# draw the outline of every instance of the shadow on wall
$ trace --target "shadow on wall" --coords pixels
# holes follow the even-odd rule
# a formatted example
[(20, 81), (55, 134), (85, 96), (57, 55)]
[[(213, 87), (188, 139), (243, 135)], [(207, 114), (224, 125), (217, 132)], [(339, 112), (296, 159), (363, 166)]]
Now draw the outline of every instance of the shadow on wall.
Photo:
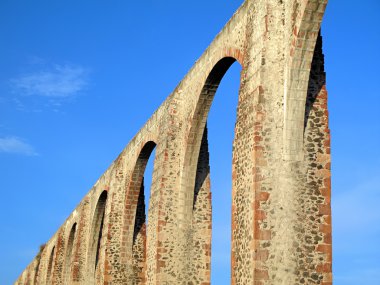
[(305, 132), (310, 117), (310, 113), (316, 100), (318, 95), (319, 95), (322, 88), (326, 83), (326, 77), (324, 69), (324, 57), (322, 49), (322, 39), (320, 31), (319, 33), (314, 52), (311, 68), (309, 79), (308, 88), (308, 92), (306, 101), (305, 112), (305, 117), (304, 132)]

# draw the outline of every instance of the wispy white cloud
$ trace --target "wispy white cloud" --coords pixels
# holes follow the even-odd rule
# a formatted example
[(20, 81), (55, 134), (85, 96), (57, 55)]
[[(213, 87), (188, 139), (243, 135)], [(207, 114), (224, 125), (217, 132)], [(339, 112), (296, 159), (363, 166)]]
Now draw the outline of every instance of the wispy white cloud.
[(5, 137), (1, 138), (0, 136), (0, 153), (12, 153), (25, 155), (29, 156), (33, 156), (38, 155), (37, 153), (32, 146), (25, 142), (19, 138), (15, 137)]
[(69, 65), (55, 65), (52, 67), (45, 70), (42, 70), (23, 75), (16, 78), (11, 79), (11, 83), (14, 90), (22, 95), (35, 95), (53, 98), (68, 98), (76, 95), (84, 89), (87, 85), (87, 80), (88, 70), (80, 66)]

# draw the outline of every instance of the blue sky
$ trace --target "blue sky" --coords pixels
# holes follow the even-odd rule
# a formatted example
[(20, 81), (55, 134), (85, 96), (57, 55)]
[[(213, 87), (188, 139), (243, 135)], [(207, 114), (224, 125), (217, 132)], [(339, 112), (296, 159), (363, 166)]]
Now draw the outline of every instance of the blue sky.
[[(0, 239), (0, 284), (11, 284), (36, 254), (39, 246), (50, 238), (95, 182), (159, 105), (171, 92), (239, 6), (243, 0), (143, 1), (101, 1), (1, 0), (0, 5), (0, 165), (2, 195)], [(372, 285), (379, 284), (380, 276), (380, 149), (380, 89), (379, 85), (380, 47), (380, 2), (376, 0), (351, 1), (330, 0), (322, 27), (329, 96), (330, 123), (332, 139), (333, 235), (334, 248), (333, 267), (335, 285), (363, 284)], [(213, 267), (213, 284), (229, 284), (229, 212), (224, 210), (231, 204), (230, 190), (231, 152), (240, 67), (235, 63), (225, 76), (219, 89), (209, 117), (209, 133), (214, 214)]]

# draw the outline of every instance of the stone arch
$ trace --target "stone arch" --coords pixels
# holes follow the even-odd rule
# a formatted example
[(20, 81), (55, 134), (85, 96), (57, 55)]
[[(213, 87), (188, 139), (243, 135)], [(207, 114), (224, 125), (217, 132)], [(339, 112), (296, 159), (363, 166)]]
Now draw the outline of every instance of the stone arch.
[[(306, 104), (304, 138), (303, 150), (305, 154), (304, 159), (308, 169), (308, 177), (306, 191), (302, 191), (298, 196), (301, 201), (302, 208), (300, 210), (303, 216), (307, 215), (308, 210), (317, 205), (319, 209), (323, 209), (323, 211), (319, 211), (315, 218), (318, 223), (309, 225), (305, 230), (305, 234), (311, 237), (315, 240), (321, 240), (325, 246), (323, 251), (319, 250), (318, 246), (315, 246), (314, 250), (310, 252), (302, 252), (304, 256), (316, 256), (313, 258), (320, 260), (320, 265), (316, 267), (316, 273), (321, 276), (326, 283), (332, 281), (331, 275), (327, 273), (332, 272), (332, 264), (331, 259), (332, 253), (331, 214), (331, 168), (330, 145), (330, 133), (328, 117), (326, 82), (326, 76), (324, 68), (324, 57), (322, 49), (322, 38), (319, 34), (314, 52), (310, 74)], [(304, 275), (308, 268), (304, 266), (305, 262), (298, 258), (299, 270)], [(317, 202), (311, 199), (317, 195)], [(314, 171), (315, 175), (311, 175)]]
[(145, 212), (144, 178), (146, 166), (151, 155), (156, 146), (154, 141), (151, 140), (143, 143), (131, 174), (130, 181), (128, 182), (125, 203), (124, 231), (122, 240), (124, 245), (122, 250), (130, 253), (131, 255), (125, 258), (122, 262), (128, 266), (127, 273), (129, 280), (133, 280), (133, 284), (145, 284), (146, 280), (146, 254), (147, 250), (146, 246), (147, 232), (147, 218)]
[[(193, 191), (188, 189), (194, 189), (196, 171), (196, 167), (198, 160), (201, 143), (208, 115), (214, 96), (223, 77), (228, 70), (237, 60), (233, 57), (226, 56), (219, 60), (214, 66), (210, 72), (205, 82), (195, 107), (191, 120), (191, 126), (188, 132), (186, 140), (186, 147), (182, 172), (181, 183), (181, 189), (187, 189), (184, 191)], [(193, 199), (191, 196), (191, 200), (188, 205), (193, 205)]]
[(77, 224), (78, 223), (74, 222), (70, 230), (68, 238), (66, 247), (64, 264), (63, 273), (63, 279), (65, 283), (69, 284), (71, 281), (71, 264), (73, 260), (74, 246), (74, 242), (76, 235)]
[(287, 72), (286, 82), (287, 82), (286, 92), (284, 98), (284, 122), (283, 139), (284, 145), (283, 156), (284, 160), (295, 161), (303, 160), (303, 139), (305, 120), (305, 111), (310, 73), (315, 47), (320, 30), (323, 15), (327, 4), (327, 0), (311, 0), (303, 2), (301, 5), (295, 7), (294, 13), (297, 17), (294, 28), (291, 40), (290, 55), (290, 63)]
[[(187, 134), (183, 168), (181, 171), (181, 183), (179, 203), (179, 208), (181, 212), (178, 216), (183, 220), (179, 221), (179, 227), (185, 231), (184, 235), (188, 237), (191, 236), (191, 240), (186, 240), (186, 252), (192, 256), (198, 255), (196, 259), (191, 257), (187, 259), (188, 264), (184, 267), (186, 272), (184, 276), (191, 276), (190, 279), (195, 280), (200, 283), (206, 282), (210, 282), (211, 256), (211, 199), (209, 173), (210, 173), (207, 131), (206, 123), (213, 100), (220, 83), (225, 74), (236, 61), (241, 62), (242, 58), (240, 53), (236, 53), (231, 49), (227, 49), (228, 54), (239, 55), (239, 58), (228, 56), (222, 57), (212, 68), (205, 81), (190, 120), (190, 128)], [(191, 227), (202, 227), (202, 237), (197, 237), (190, 234), (192, 232)], [(196, 213), (195, 211), (197, 202), (202, 203), (203, 213)], [(195, 225), (196, 221), (200, 221), (204, 221), (203, 225), (199, 224)], [(198, 197), (202, 188), (202, 198)]]
[(35, 273), (33, 285), (37, 285), (38, 282), (40, 278), (41, 272), (41, 265), (42, 253), (45, 248), (45, 246), (47, 245), (43, 244), (39, 246), (39, 251), (36, 257), (36, 262)]
[[(324, 68), (324, 57), (322, 47), (322, 36), (319, 34), (317, 38), (312, 61), (309, 79), (308, 84), (308, 88), (305, 107), (304, 132), (306, 132), (306, 128), (310, 126), (310, 119), (311, 111), (313, 110), (313, 106), (317, 99), (322, 94), (320, 94), (322, 90), (326, 84), (326, 76)], [(326, 110), (322, 110), (327, 113), (327, 108), (325, 107)]]
[(46, 280), (46, 284), (52, 284), (53, 269), (54, 257), (55, 250), (55, 246), (52, 247), (48, 261), (47, 268)]
[(107, 190), (103, 190), (99, 197), (97, 201), (96, 207), (93, 215), (91, 227), (87, 261), (88, 275), (89, 278), (94, 278), (95, 281), (95, 276), (98, 265), (99, 260), (99, 256), (101, 249), (101, 243), (103, 235), (103, 229), (107, 199), (108, 194)]

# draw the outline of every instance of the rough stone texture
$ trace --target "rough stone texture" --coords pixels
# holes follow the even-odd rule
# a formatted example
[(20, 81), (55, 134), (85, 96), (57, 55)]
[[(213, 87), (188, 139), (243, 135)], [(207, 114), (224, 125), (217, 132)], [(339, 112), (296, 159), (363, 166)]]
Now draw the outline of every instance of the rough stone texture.
[[(232, 179), (232, 227), (231, 284), (332, 284), (331, 218), (330, 143), (322, 43), (319, 31), (327, 0), (246, 0), (173, 92), (136, 135), (110, 167), (101, 177), (62, 226), (25, 270), (14, 284), (210, 284), (211, 261), (211, 190), (206, 121), (214, 95), (224, 74), (236, 60), (242, 67), (233, 152)], [(155, 147), (156, 151), (147, 224), (144, 210), (144, 174), (146, 163)]]

